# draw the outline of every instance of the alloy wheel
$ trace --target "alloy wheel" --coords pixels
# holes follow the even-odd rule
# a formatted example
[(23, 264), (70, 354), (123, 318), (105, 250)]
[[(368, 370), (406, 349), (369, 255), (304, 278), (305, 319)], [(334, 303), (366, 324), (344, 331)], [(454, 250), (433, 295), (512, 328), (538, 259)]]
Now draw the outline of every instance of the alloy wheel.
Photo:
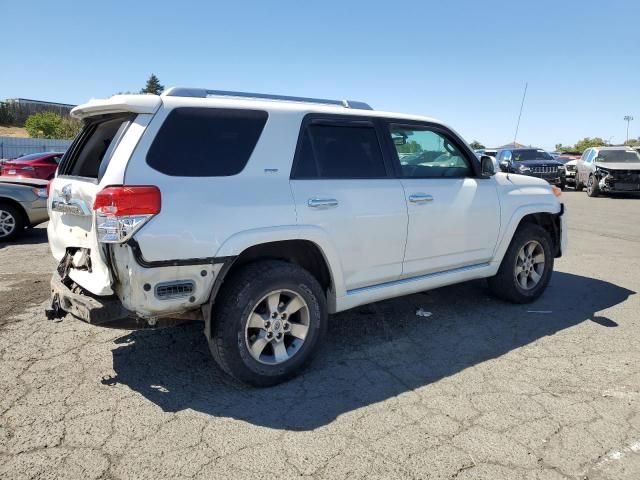
[(5, 210), (0, 210), (0, 238), (6, 237), (12, 234), (16, 227), (16, 220), (11, 213)]
[(300, 295), (290, 290), (275, 290), (264, 296), (253, 308), (246, 322), (245, 331), (245, 340), (248, 351), (255, 360), (263, 364), (276, 365), (286, 362), (298, 352), (304, 343), (310, 326), (310, 315), (308, 305)]
[(543, 276), (545, 267), (545, 256), (543, 246), (537, 241), (531, 240), (522, 247), (519, 252), (515, 263), (514, 276), (516, 281), (521, 288), (525, 290), (530, 290), (537, 286)]

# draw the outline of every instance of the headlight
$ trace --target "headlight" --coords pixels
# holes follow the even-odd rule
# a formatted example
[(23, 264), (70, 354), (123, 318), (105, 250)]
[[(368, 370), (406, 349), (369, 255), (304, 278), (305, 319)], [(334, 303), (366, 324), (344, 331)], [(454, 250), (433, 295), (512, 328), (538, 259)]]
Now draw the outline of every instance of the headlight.
[(520, 173), (524, 173), (532, 171), (530, 170), (532, 169), (524, 165), (520, 165), (519, 167), (518, 165), (518, 170)]
[(558, 171), (565, 171), (565, 166), (563, 165), (559, 165), (557, 168)]
[(606, 170), (599, 167), (597, 167), (596, 170), (596, 175), (601, 176), (607, 176), (609, 173), (610, 172)]
[(32, 188), (32, 192), (37, 196), (40, 198), (47, 198), (48, 196), (47, 188), (45, 187), (41, 188)]

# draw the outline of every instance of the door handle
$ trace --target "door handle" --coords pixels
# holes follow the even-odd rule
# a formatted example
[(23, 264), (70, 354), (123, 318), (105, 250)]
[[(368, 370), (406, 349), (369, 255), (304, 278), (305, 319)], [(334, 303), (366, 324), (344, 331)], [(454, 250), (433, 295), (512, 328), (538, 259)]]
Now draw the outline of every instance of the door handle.
[(308, 207), (312, 208), (321, 209), (325, 209), (334, 208), (338, 206), (338, 200), (331, 198), (310, 198), (307, 203)]
[(411, 203), (418, 204), (428, 203), (433, 201), (433, 197), (432, 195), (424, 194), (413, 194), (409, 196), (409, 200)]

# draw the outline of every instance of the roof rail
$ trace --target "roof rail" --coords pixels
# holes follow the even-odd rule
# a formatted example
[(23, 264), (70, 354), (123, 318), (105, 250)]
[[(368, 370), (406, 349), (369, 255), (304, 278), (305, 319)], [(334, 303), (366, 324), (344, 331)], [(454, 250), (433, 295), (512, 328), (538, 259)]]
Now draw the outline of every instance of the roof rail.
[(341, 106), (347, 108), (373, 110), (371, 106), (364, 102), (349, 100), (339, 100), (299, 97), (259, 93), (241, 92), (182, 87), (171, 87), (163, 93), (163, 96), (173, 96), (186, 97), (205, 98), (215, 96), (243, 98), (248, 98), (297, 102), (321, 104)]

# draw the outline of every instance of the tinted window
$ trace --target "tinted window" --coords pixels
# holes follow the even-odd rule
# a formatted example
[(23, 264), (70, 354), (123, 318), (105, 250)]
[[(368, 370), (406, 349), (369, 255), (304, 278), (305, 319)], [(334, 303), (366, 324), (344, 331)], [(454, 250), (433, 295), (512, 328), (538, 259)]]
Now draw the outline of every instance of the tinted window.
[(640, 162), (640, 157), (636, 151), (632, 150), (600, 150), (595, 160), (598, 162), (608, 162), (631, 163), (635, 163)]
[(297, 157), (294, 178), (303, 178), (307, 179), (320, 178), (340, 179), (369, 178), (377, 178), (386, 177), (386, 172), (376, 132), (374, 126), (350, 126), (312, 123), (306, 126), (302, 134), (301, 142)]
[(147, 154), (147, 163), (153, 168), (167, 175), (192, 177), (205, 176), (228, 176), (238, 174), (246, 165), (264, 128), (268, 116), (266, 111), (183, 107), (172, 110), (158, 132)]
[(396, 125), (392, 125), (390, 129), (392, 141), (395, 146), (401, 166), (403, 177), (422, 178), (439, 178), (444, 177), (457, 178), (471, 176), (471, 170), (457, 146), (446, 136), (437, 132), (421, 128), (413, 128)]
[(37, 153), (33, 154), (25, 155), (14, 160), (12, 161), (15, 162), (26, 161), (38, 159), (50, 154), (47, 153)]

